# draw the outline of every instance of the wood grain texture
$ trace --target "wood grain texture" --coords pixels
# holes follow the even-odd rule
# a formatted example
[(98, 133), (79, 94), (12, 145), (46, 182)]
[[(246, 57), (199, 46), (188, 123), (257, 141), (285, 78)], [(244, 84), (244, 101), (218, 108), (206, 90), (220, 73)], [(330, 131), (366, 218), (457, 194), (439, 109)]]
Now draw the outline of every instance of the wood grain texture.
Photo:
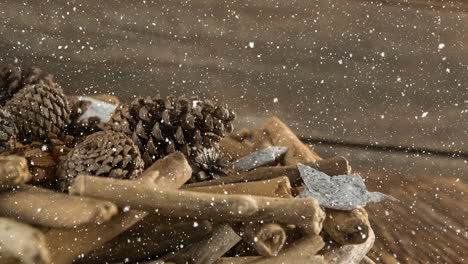
[(409, 1), (405, 0), (351, 0), (354, 1), (359, 1), (363, 2), (367, 1), (373, 3), (379, 3), (383, 5), (395, 6), (399, 7), (420, 9), (439, 10), (449, 12), (468, 12), (468, 1), (464, 0), (413, 0)]
[[(466, 85), (468, 81), (467, 14), (457, 9), (424, 8), (382, 4), (378, 1), (313, 0), (281, 1), (226, 1), (203, 0), (187, 1), (97, 2), (89, 0), (64, 2), (52, 0), (46, 3), (38, 1), (6, 1), (0, 11), (0, 34), (1, 64), (16, 62), (21, 65), (36, 64), (54, 73), (68, 93), (115, 93), (126, 101), (136, 94), (141, 95), (178, 93), (209, 95), (231, 104), (240, 113), (239, 124), (255, 127), (268, 117), (276, 114), (302, 136), (364, 144), (402, 146), (466, 153), (468, 149), (466, 119)], [(456, 5), (462, 1), (450, 1), (447, 6)], [(438, 49), (442, 42), (446, 47)]]

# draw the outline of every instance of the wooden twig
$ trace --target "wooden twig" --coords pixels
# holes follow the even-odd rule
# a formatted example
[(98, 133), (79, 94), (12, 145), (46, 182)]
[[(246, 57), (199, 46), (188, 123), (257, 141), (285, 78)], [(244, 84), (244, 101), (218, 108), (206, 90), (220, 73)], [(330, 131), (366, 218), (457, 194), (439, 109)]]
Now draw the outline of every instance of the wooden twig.
[[(288, 177), (279, 177), (270, 180), (244, 183), (199, 187), (187, 190), (191, 191), (211, 193), (238, 194), (247, 194), (271, 197), (292, 198), (290, 185)], [(286, 242), (286, 234), (284, 230), (280, 225), (276, 224), (247, 223), (243, 225), (241, 232), (240, 232), (242, 239), (255, 249), (260, 255), (267, 256), (276, 256)]]
[(64, 228), (70, 228), (84, 224), (95, 223), (101, 223), (110, 220), (117, 212), (117, 207), (113, 203), (106, 201), (83, 197), (71, 196), (41, 188), (28, 185), (22, 184), (15, 191), (0, 193), (0, 215), (7, 216), (28, 223), (47, 227)]
[(357, 244), (363, 243), (368, 239), (371, 228), (369, 223), (367, 211), (362, 208), (358, 208), (350, 211), (341, 211), (329, 209), (325, 210), (327, 215), (323, 226), (325, 231), (330, 235), (331, 239), (338, 243), (342, 245)]
[(208, 193), (231, 194), (245, 194), (271, 197), (290, 198), (292, 197), (291, 190), (291, 186), (288, 178), (284, 176), (280, 177), (262, 181), (249, 182), (245, 183), (239, 183), (220, 185), (205, 186), (199, 187), (190, 188), (190, 187), (185, 190), (190, 191)]
[(367, 256), (363, 256), (365, 257), (358, 263), (361, 264), (376, 264), (372, 259)]
[(260, 256), (238, 257), (229, 257), (221, 258), (214, 264), (306, 264), (304, 263), (311, 264), (320, 264), (325, 263), (323, 256), (303, 256), (293, 256), (286, 262), (280, 262), (273, 258), (264, 258)]
[[(192, 174), (192, 170), (184, 155), (180, 152), (176, 152), (158, 160), (142, 173), (140, 180), (151, 186), (156, 186), (160, 188), (175, 189), (179, 188), (189, 180)], [(173, 219), (166, 219), (162, 218), (158, 215), (156, 216), (150, 213), (146, 214), (138, 225), (149, 226), (151, 229), (161, 223), (167, 223), (167, 220), (175, 220)], [(121, 236), (133, 233), (133, 228), (130, 228), (128, 231), (124, 232)], [(137, 227), (135, 228), (139, 229), (141, 228)]]
[(186, 249), (179, 252), (174, 255), (169, 255), (167, 260), (177, 263), (204, 264), (212, 264), (222, 256), (241, 240), (241, 239), (233, 229), (228, 224), (224, 224), (215, 227), (212, 234), (199, 242), (193, 244)]
[(190, 178), (192, 174), (192, 170), (183, 153), (179, 152), (176, 152), (163, 158), (158, 160), (142, 173), (141, 178), (147, 180), (157, 186), (170, 189), (177, 189), (187, 182)]
[(356, 245), (350, 245), (340, 246), (336, 245), (332, 246), (328, 246), (321, 251), (320, 253), (324, 255), (325, 260), (327, 264), (343, 264), (341, 263), (357, 264), (361, 261), (370, 250), (375, 242), (375, 236), (371, 228), (369, 233), (369, 237), (364, 243)]
[(18, 156), (12, 155), (6, 156), (0, 156), (0, 191), (9, 190), (13, 189), (15, 187), (19, 184), (24, 183), (31, 180), (31, 175), (28, 170), (28, 167), (26, 159)]
[[(330, 210), (326, 212), (328, 216), (324, 227), (333, 239), (338, 242), (343, 244), (362, 243), (367, 239), (369, 230), (371, 230), (367, 217), (367, 213), (365, 209), (360, 209), (350, 213), (346, 213)], [(298, 163), (306, 163), (320, 158), (317, 154), (297, 139), (292, 133), (281, 121), (276, 118), (272, 118), (260, 129), (255, 133), (263, 132), (261, 136), (258, 136), (259, 140), (268, 141), (275, 146), (286, 146), (290, 148), (285, 157), (285, 165), (295, 165)], [(339, 174), (350, 174), (350, 168), (346, 161), (346, 166), (338, 166), (331, 163), (330, 167), (346, 168), (347, 172)], [(320, 170), (332, 176), (337, 174), (333, 173), (331, 174), (324, 171), (323, 166)], [(293, 186), (295, 186), (295, 181), (290, 179)], [(301, 143), (308, 151), (300, 147)], [(292, 151), (296, 146), (296, 151)]]
[(324, 214), (315, 199), (290, 199), (243, 195), (228, 195), (200, 193), (185, 191), (167, 190), (146, 185), (140, 182), (98, 177), (79, 175), (69, 192), (76, 194), (109, 200), (122, 207), (129, 206), (136, 209), (154, 212), (168, 216), (189, 216), (204, 219), (215, 219), (219, 221), (274, 221), (287, 224), (296, 224), (317, 235), (321, 231)]
[(248, 256), (246, 257), (224, 257), (219, 259), (214, 263), (217, 264), (251, 264), (256, 263), (254, 262), (262, 259), (262, 256)]
[(253, 139), (254, 143), (254, 149), (261, 149), (268, 146), (287, 146), (289, 149), (284, 158), (284, 165), (295, 165), (298, 163), (302, 163), (321, 159), (312, 149), (303, 144), (301, 140), (280, 120), (276, 117), (274, 117), (265, 122), (261, 127), (254, 131)]
[[(137, 263), (146, 264), (177, 264), (173, 262), (169, 262), (162, 260), (153, 260), (151, 261), (139, 262)], [(121, 264), (119, 263), (113, 263), (116, 264)]]
[(94, 224), (86, 225), (71, 229), (52, 229), (45, 234), (47, 243), (47, 247), (49, 250), (53, 264), (68, 264), (94, 249), (100, 247), (105, 243), (113, 238), (137, 222), (142, 219), (142, 213), (137, 211), (130, 211), (126, 213), (121, 213), (106, 223), (100, 224)]
[(46, 264), (50, 263), (49, 253), (45, 245), (45, 239), (43, 234), (39, 231), (27, 225), (5, 218), (0, 218), (0, 263), (5, 264), (15, 264), (19, 263), (28, 264)]
[(239, 258), (237, 261), (237, 258), (225, 258), (220, 260), (215, 264), (230, 264), (228, 263), (237, 264), (276, 264), (280, 263), (297, 264), (305, 264), (303, 263), (312, 264), (322, 264), (324, 260), (322, 256), (316, 256), (316, 254), (325, 244), (320, 236), (314, 236), (310, 237), (304, 237), (294, 243), (289, 247), (279, 252), (278, 256), (274, 257), (253, 257)]
[[(148, 213), (137, 210), (130, 210), (129, 212), (120, 214), (104, 224), (98, 225), (87, 225), (74, 229), (54, 229), (46, 233), (48, 244), (48, 248), (52, 250), (52, 259), (55, 264), (67, 264), (97, 248), (101, 247), (106, 243), (127, 230), (144, 218)], [(156, 184), (161, 188), (177, 188), (190, 178), (191, 174), (191, 169), (185, 158), (181, 158), (181, 154), (176, 152), (158, 161), (145, 172), (143, 177), (137, 183), (151, 186)], [(165, 175), (159, 172), (165, 169), (172, 172)], [(164, 168), (161, 167), (165, 163)]]
[(288, 263), (289, 264), (299, 264), (303, 263), (314, 264), (323, 263), (323, 256), (316, 256), (316, 254), (319, 250), (323, 248), (324, 244), (323, 239), (319, 236), (314, 236), (312, 237), (305, 237), (292, 244), (291, 247), (287, 248), (279, 253), (278, 256), (270, 258), (264, 258), (256, 262), (258, 264)]
[[(185, 185), (184, 188), (218, 185), (243, 182), (266, 180), (283, 176), (288, 176), (292, 186), (299, 186), (303, 183), (296, 164), (291, 166), (269, 167), (262, 167), (246, 172), (222, 177), (218, 179)], [(306, 165), (321, 171), (331, 176), (349, 174), (351, 173), (351, 168), (348, 161), (343, 157), (334, 157), (332, 158), (303, 163)]]
[(284, 229), (280, 225), (271, 223), (267, 224), (254, 223), (252, 224), (247, 224), (243, 226), (243, 234), (242, 239), (254, 248), (260, 255), (268, 257), (277, 256), (278, 254), (285, 244), (286, 240), (286, 233)]
[(177, 224), (161, 225), (153, 229), (149, 232), (148, 230), (142, 230), (143, 232), (136, 231), (128, 236), (119, 236), (103, 246), (95, 250), (84, 257), (81, 263), (110, 263), (120, 261), (136, 261), (143, 260), (148, 257), (154, 257), (168, 252), (175, 251), (183, 245), (186, 247), (193, 243), (197, 243), (201, 239), (211, 233), (212, 229), (212, 224), (208, 221), (196, 221)]
[(253, 152), (254, 150), (253, 145), (246, 142), (241, 142), (231, 137), (225, 137), (220, 141), (219, 145), (220, 149), (223, 153), (227, 154), (229, 158), (233, 161), (245, 156)]

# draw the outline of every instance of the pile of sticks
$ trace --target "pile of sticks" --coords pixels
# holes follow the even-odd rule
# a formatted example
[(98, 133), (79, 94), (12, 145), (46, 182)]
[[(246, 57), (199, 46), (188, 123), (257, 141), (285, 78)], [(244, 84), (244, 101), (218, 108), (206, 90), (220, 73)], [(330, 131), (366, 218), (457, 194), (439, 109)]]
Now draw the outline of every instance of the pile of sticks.
[(338, 211), (321, 208), (314, 198), (294, 198), (303, 190), (302, 183), (296, 164), (303, 163), (331, 175), (349, 174), (351, 169), (346, 159), (342, 157), (322, 159), (308, 146), (302, 143), (285, 124), (276, 118), (272, 118), (259, 128), (253, 131), (243, 130), (233, 133), (221, 141), (220, 148), (235, 160), (263, 148), (271, 146), (285, 146), (289, 150), (273, 164), (209, 181), (186, 184), (192, 173), (191, 167), (182, 153), (177, 152), (157, 161), (136, 180), (123, 180), (85, 175), (81, 175), (76, 178), (69, 195), (26, 184), (31, 180), (25, 159), (15, 156), (0, 157), (0, 263), (160, 263), (240, 264), (307, 263), (358, 263), (369, 260), (365, 256), (372, 246), (374, 238), (366, 210), (361, 208), (350, 211)]

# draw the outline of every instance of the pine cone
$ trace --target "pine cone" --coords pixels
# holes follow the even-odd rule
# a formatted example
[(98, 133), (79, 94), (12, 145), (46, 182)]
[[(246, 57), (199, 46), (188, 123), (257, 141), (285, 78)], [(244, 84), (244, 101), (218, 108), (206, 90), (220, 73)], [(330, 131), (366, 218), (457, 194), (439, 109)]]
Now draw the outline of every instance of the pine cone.
[(4, 152), (8, 150), (8, 142), (10, 139), (18, 134), (18, 130), (13, 120), (13, 118), (11, 114), (7, 111), (3, 109), (0, 109), (0, 152)]
[(235, 117), (234, 113), (223, 107), (214, 105), (211, 101), (207, 100), (202, 101), (195, 97), (189, 99), (182, 97), (178, 98), (171, 96), (164, 99), (158, 96), (156, 97), (137, 98), (131, 104), (118, 107), (111, 116), (111, 121), (107, 124), (107, 128), (111, 130), (122, 132), (131, 137), (139, 148), (146, 166), (150, 166), (154, 161), (171, 153), (177, 151), (182, 151), (188, 158), (198, 149), (202, 147), (212, 147), (216, 145), (226, 132), (233, 131), (232, 122)]
[(226, 176), (231, 168), (229, 160), (226, 154), (220, 151), (219, 147), (213, 147), (211, 148), (202, 148), (197, 150), (193, 156), (193, 159), (191, 160), (192, 174), (191, 182), (197, 182), (215, 179), (221, 176)]
[(46, 187), (54, 187), (56, 182), (56, 168), (59, 163), (72, 149), (76, 145), (75, 138), (69, 136), (59, 139), (55, 134), (50, 134), (46, 143), (44, 142), (33, 141), (27, 144), (23, 144), (14, 140), (10, 140), (8, 146), (8, 151), (2, 154), (14, 155), (24, 157), (27, 161), (29, 170), (32, 176), (31, 184)]
[(66, 191), (73, 182), (74, 178), (80, 173), (108, 177), (124, 179), (131, 179), (135, 178), (142, 172), (144, 165), (138, 149), (135, 145), (132, 140), (122, 133), (110, 131), (101, 131), (88, 136), (83, 142), (79, 144), (68, 153), (65, 159), (61, 162), (57, 171), (57, 175), (59, 183), (59, 190)]
[(66, 127), (70, 122), (70, 111), (68, 103), (61, 91), (44, 84), (28, 85), (14, 95), (12, 99), (8, 101), (5, 107), (14, 117), (15, 123), (19, 131), (18, 138), (21, 141), (31, 141), (36, 140), (41, 141), (47, 139), (50, 132), (62, 137)]
[(39, 84), (45, 84), (49, 86), (58, 89), (62, 89), (53, 81), (53, 77), (51, 74), (45, 73), (40, 69), (36, 67), (30, 67), (22, 71), (20, 68), (10, 65), (3, 67), (0, 71), (0, 105), (3, 105), (17, 93), (21, 89), (28, 85)]

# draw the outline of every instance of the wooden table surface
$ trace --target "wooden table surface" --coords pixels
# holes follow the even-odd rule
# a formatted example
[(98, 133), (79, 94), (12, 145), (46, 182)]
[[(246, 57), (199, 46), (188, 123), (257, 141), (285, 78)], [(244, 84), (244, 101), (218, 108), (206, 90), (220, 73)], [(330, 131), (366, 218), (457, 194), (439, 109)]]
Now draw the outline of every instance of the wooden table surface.
[(300, 136), (313, 142), (320, 154), (338, 152), (349, 155), (350, 162), (368, 178), (371, 187), (391, 194), (402, 200), (398, 205), (385, 203), (370, 206), (378, 242), (371, 256), (380, 263), (461, 263), (466, 260), (467, 237), (466, 198), (468, 139), (468, 15), (466, 1), (360, 1), (356, 0), (236, 1), (195, 0), (191, 1), (52, 1), (2, 1), (0, 11), (0, 64), (36, 65), (54, 74), (68, 94), (113, 93), (124, 100), (130, 100), (134, 95), (177, 94), (209, 96), (228, 104), (239, 113), (238, 126), (254, 127), (270, 116), (277, 115), (292, 127)]

